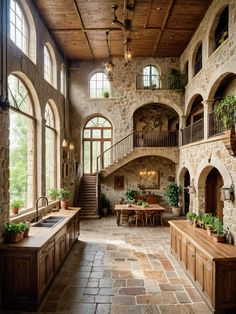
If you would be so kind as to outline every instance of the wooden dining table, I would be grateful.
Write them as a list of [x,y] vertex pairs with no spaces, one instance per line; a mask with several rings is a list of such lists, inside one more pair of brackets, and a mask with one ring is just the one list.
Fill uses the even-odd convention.
[[139,211],[144,211],[142,212],[149,211],[154,211],[159,215],[161,223],[161,225],[163,225],[163,221],[162,216],[166,209],[159,204],[149,204],[149,207],[146,207],[146,208],[140,205],[133,205],[130,207],[127,206],[127,204],[117,204],[115,205],[116,221],[118,226],[120,226],[120,218],[122,214],[122,211],[130,211],[130,212],[134,211],[134,212],[138,210]]

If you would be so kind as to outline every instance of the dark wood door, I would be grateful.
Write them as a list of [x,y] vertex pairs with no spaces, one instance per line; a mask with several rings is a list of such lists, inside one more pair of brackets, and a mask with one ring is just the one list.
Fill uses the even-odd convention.
[[205,208],[205,212],[213,213],[214,214],[218,217],[223,218],[223,203],[220,198],[221,190],[221,189],[223,185],[223,180],[221,175],[217,169],[213,168],[208,175],[206,181],[206,191],[205,196],[206,194],[205,204],[206,204]]

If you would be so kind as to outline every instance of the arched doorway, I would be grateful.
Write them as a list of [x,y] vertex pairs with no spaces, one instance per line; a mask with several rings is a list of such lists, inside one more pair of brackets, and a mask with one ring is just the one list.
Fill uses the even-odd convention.
[[189,194],[190,179],[190,175],[188,170],[187,170],[184,176],[184,200],[183,204],[184,214],[186,214],[189,210],[190,197]]
[[223,218],[223,201],[221,201],[220,197],[221,193],[221,189],[223,185],[223,179],[221,175],[217,169],[213,168],[209,173],[206,179],[205,192],[205,212],[207,213],[211,213],[215,215],[220,218]]
[[[103,117],[97,116],[90,119],[86,124],[83,131],[83,171],[85,175],[92,175],[96,173],[97,167],[97,157],[109,148],[111,147],[112,139],[112,127],[110,122]],[[109,162],[109,154],[105,154],[103,161],[105,167]]]

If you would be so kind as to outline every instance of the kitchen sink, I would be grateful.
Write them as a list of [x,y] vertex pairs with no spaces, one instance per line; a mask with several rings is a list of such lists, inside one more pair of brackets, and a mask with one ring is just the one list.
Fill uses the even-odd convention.
[[42,227],[51,228],[53,227],[62,221],[65,217],[61,216],[51,216],[47,217],[32,225],[34,227]]

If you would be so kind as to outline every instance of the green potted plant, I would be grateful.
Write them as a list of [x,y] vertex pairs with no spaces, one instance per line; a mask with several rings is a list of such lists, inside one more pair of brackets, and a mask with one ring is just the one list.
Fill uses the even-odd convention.
[[105,98],[109,98],[109,92],[108,91],[104,91],[103,94],[104,99]]
[[13,199],[11,203],[11,209],[13,213],[14,214],[18,214],[20,208],[24,205],[24,201],[20,199]]
[[59,195],[59,190],[57,188],[53,188],[48,191],[48,196],[53,200],[54,200],[58,199]]
[[213,214],[209,213],[205,213],[202,217],[202,222],[203,222],[205,227],[207,231],[207,234],[210,235],[211,235],[211,232],[213,229],[215,216],[214,218]]
[[69,198],[71,194],[70,190],[63,188],[62,188],[58,190],[58,199],[60,200],[60,204],[62,209],[68,209],[69,205]]
[[135,190],[129,188],[125,193],[124,197],[126,205],[127,203],[129,208],[131,206],[133,206],[131,205],[135,203],[135,199],[138,192]]
[[193,227],[198,228],[200,227],[199,220],[199,215],[195,215],[197,216],[193,219]]
[[104,216],[106,216],[107,215],[109,210],[111,206],[110,200],[108,199],[104,193],[102,193],[100,199],[100,208],[103,215]]
[[188,222],[192,224],[194,219],[196,218],[197,214],[191,211],[189,211],[186,215],[186,217],[188,221]]
[[168,80],[168,84],[170,89],[178,89],[182,88],[181,83],[181,77],[180,73],[177,69],[171,68],[169,68],[168,75],[167,74]]
[[235,155],[236,153],[236,136],[235,132],[236,116],[236,96],[232,95],[231,96],[227,96],[220,101],[215,107],[214,112],[215,119],[219,122],[223,123],[227,130],[227,131],[224,132],[226,136],[223,140],[224,143],[226,147],[231,155]]
[[8,243],[16,243],[22,240],[23,238],[24,232],[23,228],[21,224],[9,223],[5,225],[4,232],[5,242]]
[[29,222],[21,222],[20,221],[19,226],[21,229],[23,233],[23,237],[26,238],[24,237],[28,237],[29,234],[30,224]]
[[217,242],[225,242],[225,235],[226,235],[225,231],[223,227],[223,224],[220,218],[215,218],[214,221],[213,230],[215,231],[212,233],[214,241]]
[[165,190],[165,195],[168,202],[172,208],[173,215],[176,216],[180,216],[181,210],[181,209],[179,206],[179,199],[181,188],[175,183],[170,183],[167,187],[166,192]]

